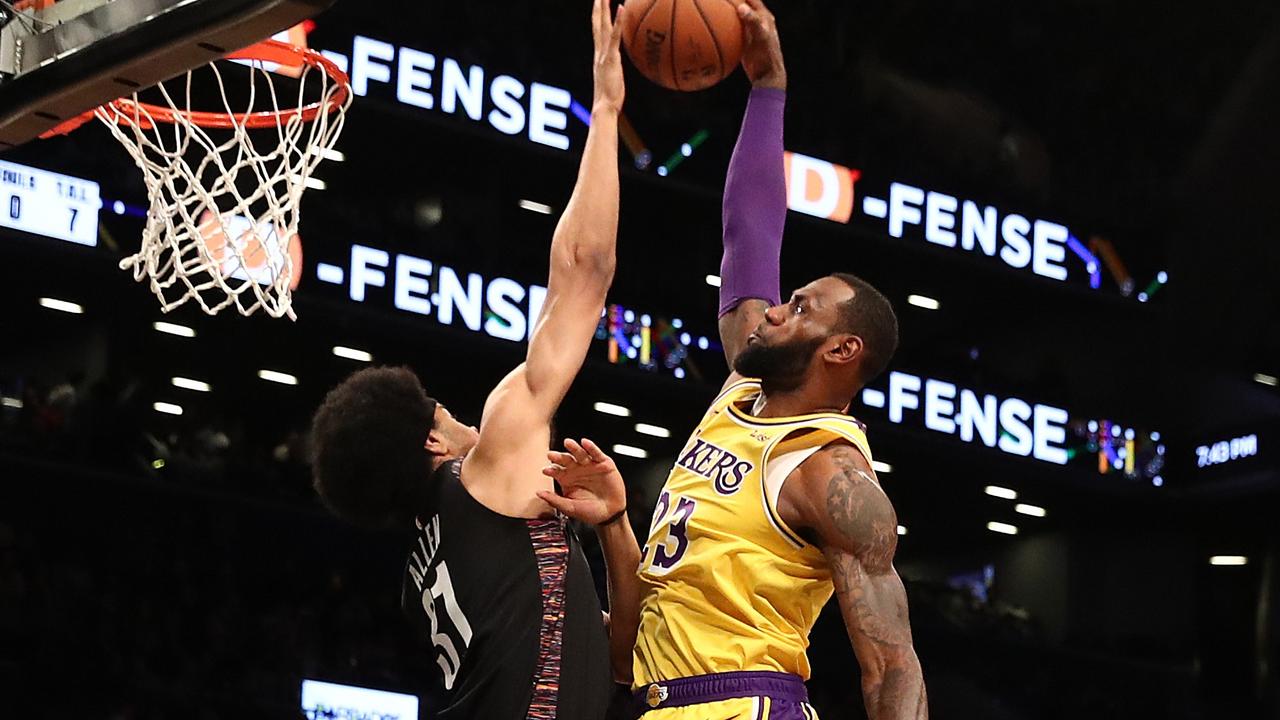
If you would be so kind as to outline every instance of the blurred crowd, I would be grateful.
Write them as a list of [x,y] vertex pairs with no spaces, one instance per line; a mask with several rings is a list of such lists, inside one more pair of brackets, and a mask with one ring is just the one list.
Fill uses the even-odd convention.
[[[369,554],[383,557],[387,575],[370,582],[362,576],[360,548],[326,535],[327,523],[273,507],[248,508],[182,495],[148,496],[146,487],[96,488],[77,499],[59,500],[63,492],[78,492],[77,481],[45,477],[49,492],[40,494],[41,508],[20,518],[8,517],[15,506],[6,501],[0,524],[0,682],[10,705],[24,717],[197,718],[301,717],[297,694],[304,677],[420,692],[414,676],[429,677],[422,652],[398,621],[394,547]],[[61,524],[44,514],[57,502]]]
[[251,425],[241,416],[226,418],[206,413],[196,420],[178,419],[154,411],[138,379],[102,379],[87,383],[83,375],[72,374],[59,383],[45,383],[23,380],[0,384],[5,401],[0,410],[0,450],[26,456],[78,462],[97,468],[168,479],[174,482],[269,497],[311,500],[306,430],[304,424]]

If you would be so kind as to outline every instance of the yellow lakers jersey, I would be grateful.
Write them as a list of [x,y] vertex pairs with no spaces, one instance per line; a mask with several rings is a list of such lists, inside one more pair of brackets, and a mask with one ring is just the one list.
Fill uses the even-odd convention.
[[716,399],[677,458],[655,508],[639,572],[642,588],[640,624],[633,662],[635,688],[674,678],[731,671],[762,670],[791,673],[809,679],[808,635],[820,611],[834,591],[825,555],[784,523],[777,510],[777,499],[785,478],[818,449],[840,438],[851,442],[871,461],[864,430],[855,420],[843,414],[825,413],[783,418],[754,418],[749,407],[761,390],[758,381],[744,380],[729,387]]

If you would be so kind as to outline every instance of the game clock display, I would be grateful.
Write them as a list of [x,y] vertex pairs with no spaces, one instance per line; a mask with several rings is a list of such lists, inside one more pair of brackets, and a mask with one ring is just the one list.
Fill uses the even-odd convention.
[[1259,473],[1275,474],[1278,467],[1271,451],[1276,439],[1280,434],[1280,422],[1264,421],[1241,425],[1235,425],[1202,432],[1190,438],[1180,455],[1181,467],[1188,476],[1206,482],[1215,482],[1245,477]]

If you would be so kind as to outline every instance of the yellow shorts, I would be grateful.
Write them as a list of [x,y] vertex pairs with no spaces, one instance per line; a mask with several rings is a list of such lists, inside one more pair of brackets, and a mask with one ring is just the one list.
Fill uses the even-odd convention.
[[744,697],[685,706],[650,710],[642,715],[642,720],[818,720],[818,713],[807,703],[801,703],[778,701],[768,697]]

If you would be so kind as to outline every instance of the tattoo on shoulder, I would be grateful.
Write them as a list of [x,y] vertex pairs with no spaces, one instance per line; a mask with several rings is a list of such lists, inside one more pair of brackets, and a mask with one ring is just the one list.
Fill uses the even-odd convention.
[[828,479],[826,505],[833,525],[853,546],[861,561],[871,569],[882,569],[891,564],[896,544],[896,518],[889,503],[872,478],[860,468],[852,455],[856,450],[850,449],[846,452],[838,451],[832,454],[838,470]]

